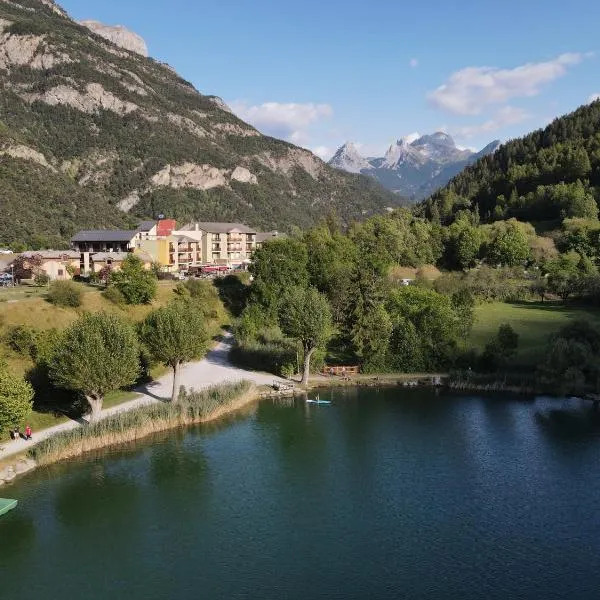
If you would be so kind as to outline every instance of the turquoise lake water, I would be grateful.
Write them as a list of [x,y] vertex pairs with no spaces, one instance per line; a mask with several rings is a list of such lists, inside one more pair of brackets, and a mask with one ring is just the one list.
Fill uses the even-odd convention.
[[426,390],[368,389],[321,393],[334,402],[329,406],[264,401],[247,413],[215,425],[170,432],[144,442],[42,469],[0,490],[0,495],[19,499],[19,508],[0,519],[0,598],[27,600],[275,598],[394,599],[556,599],[597,600],[600,596],[600,419],[589,414],[589,406],[573,401],[437,394]]

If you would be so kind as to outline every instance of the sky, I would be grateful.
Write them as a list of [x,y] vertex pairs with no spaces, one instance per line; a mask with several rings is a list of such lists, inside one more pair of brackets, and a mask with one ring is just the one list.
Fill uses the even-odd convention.
[[152,57],[170,64],[202,93],[220,96],[245,120],[263,132],[309,148],[327,160],[342,143],[353,141],[364,156],[381,156],[394,141],[417,132],[423,134],[441,130],[451,134],[459,146],[480,149],[496,138],[505,141],[540,127],[600,95],[600,2],[593,0],[505,0],[501,3],[471,0],[381,0],[377,4],[354,0],[305,0],[301,2],[263,0],[101,0],[57,0],[76,19],[95,19],[111,25],[121,24],[144,37]]

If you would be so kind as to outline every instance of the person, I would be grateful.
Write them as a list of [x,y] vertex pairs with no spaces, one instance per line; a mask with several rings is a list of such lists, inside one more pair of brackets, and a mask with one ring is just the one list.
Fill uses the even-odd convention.
[[18,440],[20,439],[20,435],[19,428],[17,427],[15,427],[13,433],[13,439]]
[[25,430],[25,439],[29,441],[30,440],[32,439],[32,431],[30,426],[28,424]]

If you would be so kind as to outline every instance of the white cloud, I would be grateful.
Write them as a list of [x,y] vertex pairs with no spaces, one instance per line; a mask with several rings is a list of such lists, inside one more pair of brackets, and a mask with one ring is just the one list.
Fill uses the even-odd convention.
[[332,157],[334,152],[331,148],[324,146],[319,146],[310,148],[311,151],[322,159],[322,160],[327,161]]
[[422,137],[420,133],[418,132],[414,132],[407,135],[402,138],[407,144],[410,144],[415,141],[421,137]]
[[505,106],[499,110],[488,120],[477,125],[467,126],[453,129],[454,134],[459,137],[468,139],[486,133],[490,133],[511,125],[517,124],[531,117],[524,109],[510,106]]
[[578,53],[565,53],[549,61],[525,64],[511,69],[501,69],[494,67],[467,67],[452,74],[448,80],[434,91],[428,94],[428,99],[433,106],[455,114],[466,115],[478,115],[486,106],[508,102],[511,98],[536,96],[543,86],[565,75],[568,69],[591,55]]
[[285,139],[298,144],[307,144],[308,138],[305,129],[317,121],[331,117],[333,113],[332,107],[328,104],[302,103],[288,103],[268,102],[260,105],[248,106],[244,101],[235,101],[228,104],[234,113],[242,119],[250,123],[262,132],[272,136]]
[[411,58],[409,62],[409,66],[412,68],[416,68],[419,64],[419,62],[417,58]]
[[587,101],[588,104],[598,100],[600,100],[600,93],[596,93],[591,95],[590,95]]

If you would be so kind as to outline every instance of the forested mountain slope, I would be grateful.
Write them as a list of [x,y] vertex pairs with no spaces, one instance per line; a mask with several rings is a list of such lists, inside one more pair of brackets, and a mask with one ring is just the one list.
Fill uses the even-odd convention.
[[155,217],[161,213],[177,219],[234,220],[265,228],[309,225],[331,211],[348,221],[381,211],[402,201],[366,177],[338,172],[304,149],[265,136],[233,115],[218,97],[202,95],[166,65],[120,47],[73,21],[52,0],[0,0],[0,200],[2,211],[0,222],[0,245],[20,240],[41,245],[63,245],[76,229],[103,226],[126,226],[142,217]]
[[477,214],[482,221],[502,220],[514,217],[523,221],[549,221],[558,223],[567,217],[597,218],[597,201],[600,197],[600,101],[596,101],[554,121],[544,129],[538,130],[522,138],[511,141],[500,147],[493,155],[484,157],[455,177],[447,186],[430,197],[418,209],[420,213],[445,223],[452,222],[458,212],[467,209]]

